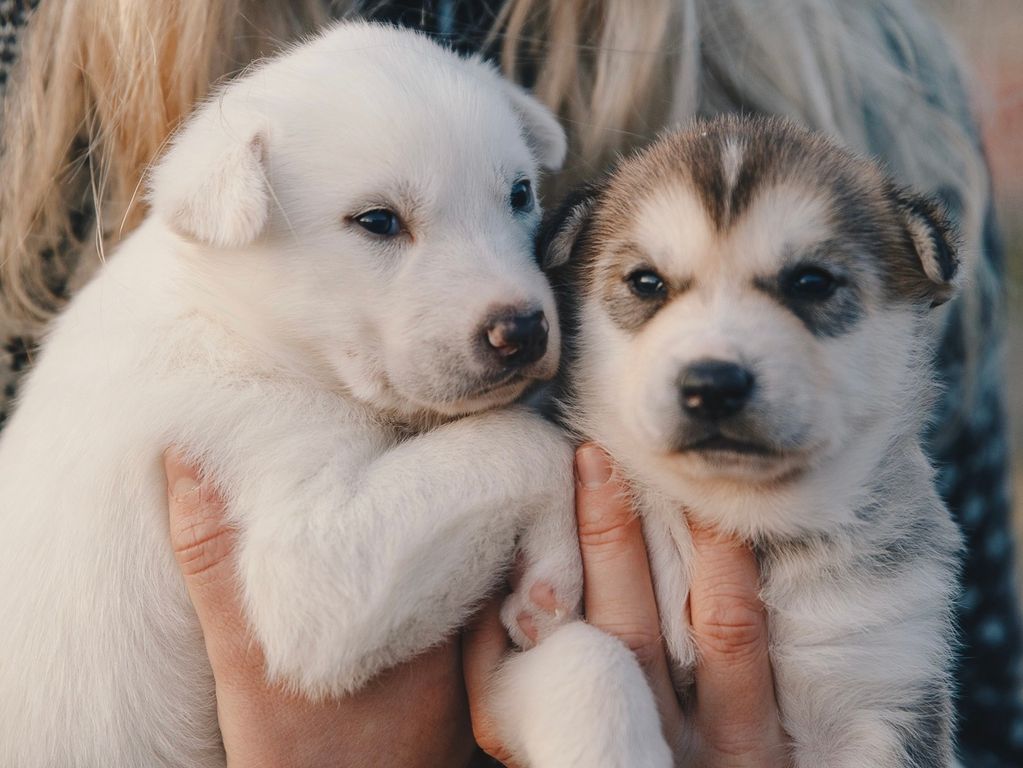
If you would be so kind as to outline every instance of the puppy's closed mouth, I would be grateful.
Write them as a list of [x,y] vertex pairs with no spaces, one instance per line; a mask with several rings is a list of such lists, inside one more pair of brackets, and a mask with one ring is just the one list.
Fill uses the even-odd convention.
[[535,372],[527,368],[527,369],[511,371],[486,382],[466,395],[466,397],[487,397],[511,388],[535,384],[539,382],[550,380],[551,375],[543,374],[539,375]]
[[524,387],[529,384],[530,378],[519,372],[513,372],[499,378],[458,393],[440,403],[433,403],[433,407],[440,407],[443,412],[461,413],[472,412],[488,407],[494,407],[495,403],[514,399]]
[[486,398],[492,398],[501,397],[508,393],[515,391],[521,391],[530,381],[525,377],[517,375],[501,383],[484,389],[478,392],[477,397]]
[[684,444],[679,447],[679,453],[697,452],[702,453],[724,453],[765,458],[781,458],[783,454],[776,450],[762,444],[734,439],[720,433],[716,433]]
[[471,393],[470,396],[480,397],[495,394],[505,389],[520,385],[529,379],[522,372],[514,371],[488,382]]

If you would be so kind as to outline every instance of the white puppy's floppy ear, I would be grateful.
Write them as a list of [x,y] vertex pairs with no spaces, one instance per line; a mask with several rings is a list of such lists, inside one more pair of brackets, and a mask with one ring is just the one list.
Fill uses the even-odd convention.
[[519,86],[501,77],[504,89],[522,122],[528,143],[542,168],[553,171],[560,170],[563,165],[567,150],[567,139],[564,131],[554,114],[536,98]]
[[[255,121],[233,119],[229,121],[213,104],[187,125],[151,174],[151,202],[154,212],[174,231],[183,237],[209,246],[230,248],[246,246],[262,233],[269,219],[271,196],[267,181],[265,164],[266,130]],[[236,127],[238,123],[248,123],[247,127]]]

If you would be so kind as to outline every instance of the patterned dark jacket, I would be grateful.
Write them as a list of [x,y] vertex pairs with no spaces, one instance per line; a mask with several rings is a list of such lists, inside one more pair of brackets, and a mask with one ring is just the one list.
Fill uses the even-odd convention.
[[[954,307],[937,363],[945,389],[927,445],[939,471],[940,490],[965,533],[968,545],[959,610],[962,643],[957,674],[960,754],[966,768],[1018,768],[1023,765],[1023,702],[1020,695],[1021,632],[1014,574],[1006,419],[1002,398],[1002,374],[999,352],[1001,333],[998,313],[989,306],[982,316],[984,346],[978,353],[967,357],[957,311]],[[464,52],[480,50],[498,3],[494,0],[405,0],[401,2],[370,3],[376,17],[419,28],[445,39]],[[0,315],[0,428],[15,402],[17,381],[30,365],[34,344]],[[19,34],[37,0],[0,0],[0,96],[16,59]],[[997,275],[1003,274],[1002,251],[992,214],[987,217],[983,255]],[[68,265],[53,266],[54,281],[62,281]],[[58,244],[57,253],[74,253],[76,243]],[[885,146],[872,147],[877,156],[885,157]],[[965,360],[975,361],[976,370],[964,370]],[[975,382],[969,395],[963,384],[969,379]],[[52,262],[53,251],[40,256]]]

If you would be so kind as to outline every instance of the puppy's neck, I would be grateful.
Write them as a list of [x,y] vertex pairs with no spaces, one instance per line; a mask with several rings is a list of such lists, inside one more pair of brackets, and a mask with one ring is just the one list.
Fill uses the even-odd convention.
[[439,427],[456,419],[457,417],[447,416],[433,412],[418,410],[378,409],[376,413],[381,423],[391,429],[399,440],[411,438]]

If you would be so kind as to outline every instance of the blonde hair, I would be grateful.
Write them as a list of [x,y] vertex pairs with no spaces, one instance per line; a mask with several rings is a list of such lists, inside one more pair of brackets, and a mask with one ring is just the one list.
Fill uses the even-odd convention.
[[953,190],[963,206],[963,224],[972,236],[980,230],[987,203],[987,172],[963,95],[960,68],[946,35],[910,0],[858,3],[836,0],[557,0],[508,0],[501,13],[490,41],[500,40],[501,66],[514,78],[531,77],[534,92],[561,117],[573,141],[571,177],[598,170],[620,152],[647,141],[665,126],[694,117],[740,110],[790,116],[834,137],[859,152],[882,155],[901,182],[932,192]]
[[175,127],[213,83],[327,20],[324,4],[318,0],[267,3],[256,0],[206,0],[202,2],[171,2],[154,0],[44,0],[31,17],[22,46],[22,55],[6,99],[0,135],[0,212],[0,281],[9,314],[31,325],[46,320],[62,301],[49,282],[41,254],[69,247],[90,249],[73,223],[69,212],[92,208],[97,222],[94,246],[102,258],[104,241],[116,242],[122,231],[130,231],[144,213],[138,188],[144,171]]
[[673,0],[603,0],[511,0],[505,4],[492,32],[491,42],[501,37],[500,58],[503,71],[515,80],[532,75],[534,94],[558,114],[571,138],[572,157],[567,175],[574,179],[598,172],[618,153],[648,139],[670,120],[674,83],[691,75],[694,61],[680,59],[693,49],[687,36],[693,29],[676,18],[681,4]]
[[[838,138],[856,150],[883,155],[898,179],[928,192],[942,191],[961,203],[960,220],[969,249],[979,253],[988,192],[986,165],[972,132],[952,48],[933,22],[909,0],[861,3],[833,0],[505,0],[490,37],[507,74],[527,83],[562,119],[570,135],[570,165],[556,183],[559,189],[602,170],[616,155],[646,141],[667,125],[694,116],[741,110],[789,115]],[[130,229],[144,213],[136,193],[143,171],[177,123],[217,80],[327,20],[327,0],[210,0],[188,4],[158,0],[43,0],[33,18],[2,126],[0,205],[0,282],[10,312],[35,322],[44,320],[60,304],[47,285],[39,253],[69,236],[69,211],[93,200],[99,245]],[[982,272],[967,297],[964,323],[975,324],[980,304],[998,294],[991,275]]]

